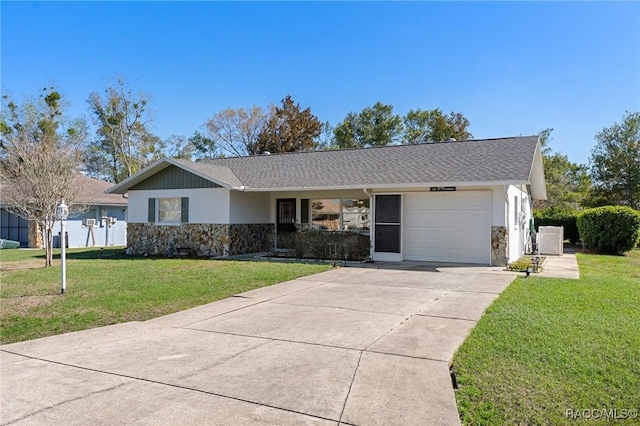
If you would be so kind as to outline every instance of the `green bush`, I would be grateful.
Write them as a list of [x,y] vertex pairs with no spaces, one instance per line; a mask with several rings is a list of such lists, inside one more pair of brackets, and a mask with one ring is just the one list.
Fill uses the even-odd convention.
[[523,257],[509,264],[508,263],[507,269],[511,271],[524,272],[531,266],[532,266],[532,262],[530,258]]
[[578,217],[577,223],[581,237],[587,247],[595,252],[605,254],[622,254],[632,249],[637,243],[640,230],[640,212],[625,206],[604,206],[583,211]]
[[577,221],[578,211],[574,210],[558,209],[552,207],[545,209],[535,209],[533,212],[535,228],[538,231],[539,226],[560,226],[564,227],[564,237],[574,244],[580,239],[580,235],[578,231]]

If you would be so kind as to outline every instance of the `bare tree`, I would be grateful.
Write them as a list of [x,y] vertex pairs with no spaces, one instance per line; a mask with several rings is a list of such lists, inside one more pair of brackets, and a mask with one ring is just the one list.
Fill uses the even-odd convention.
[[2,201],[9,211],[35,223],[39,229],[44,230],[46,254],[45,266],[52,266],[52,248],[53,232],[56,221],[56,208],[62,199],[69,205],[77,209],[82,207],[74,203],[81,188],[78,176],[79,168],[82,163],[85,143],[87,136],[87,125],[81,120],[66,122],[63,116],[61,95],[53,87],[44,89],[42,94],[37,100],[27,100],[20,106],[7,96],[3,96],[3,107],[0,116],[0,176],[2,184]]
[[194,145],[191,140],[179,135],[172,134],[163,142],[166,146],[166,150],[168,155],[173,158],[189,160],[193,157],[195,149]]
[[233,156],[243,156],[252,153],[258,141],[258,137],[264,126],[269,116],[268,112],[261,107],[255,105],[251,108],[237,108],[239,109],[228,108],[213,115],[205,124],[207,130],[211,141],[217,147],[224,153]]

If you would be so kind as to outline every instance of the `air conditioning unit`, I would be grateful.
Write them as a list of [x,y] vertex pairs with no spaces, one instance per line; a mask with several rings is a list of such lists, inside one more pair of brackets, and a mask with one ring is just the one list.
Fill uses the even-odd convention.
[[88,219],[83,219],[83,225],[87,227],[95,227],[96,225],[96,220],[95,218],[91,219],[87,218]]

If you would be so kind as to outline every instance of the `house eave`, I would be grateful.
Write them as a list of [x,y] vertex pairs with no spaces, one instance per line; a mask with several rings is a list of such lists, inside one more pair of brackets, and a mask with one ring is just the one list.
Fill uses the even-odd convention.
[[530,177],[531,197],[535,200],[547,200],[546,182],[544,172],[544,165],[542,156],[540,140],[538,139],[530,171]]
[[450,186],[457,187],[483,187],[512,185],[529,184],[529,181],[519,180],[512,180],[510,181],[493,181],[471,182],[431,182],[409,183],[383,184],[335,185],[337,186],[304,186],[290,187],[268,188],[257,188],[245,187],[242,191],[249,192],[281,192],[304,191],[341,190],[361,190],[365,189],[373,191],[378,191],[380,190],[389,191],[405,189],[417,189],[429,187],[446,187]]

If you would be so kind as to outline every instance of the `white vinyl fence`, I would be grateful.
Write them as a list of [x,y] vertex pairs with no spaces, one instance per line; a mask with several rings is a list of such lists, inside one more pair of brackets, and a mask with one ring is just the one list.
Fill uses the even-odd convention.
[[538,243],[538,250],[539,254],[554,255],[563,255],[564,227],[540,226],[537,235]]

